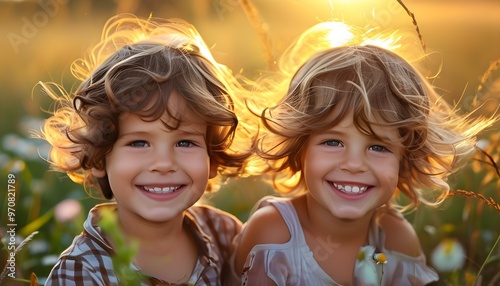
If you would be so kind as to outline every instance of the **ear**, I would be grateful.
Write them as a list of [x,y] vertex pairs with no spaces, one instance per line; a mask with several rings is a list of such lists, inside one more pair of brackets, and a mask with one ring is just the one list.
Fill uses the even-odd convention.
[[210,165],[210,173],[209,178],[211,179],[215,177],[216,175],[217,177],[218,171],[218,166],[219,164],[211,160]]
[[91,171],[92,175],[96,178],[104,178],[106,175],[106,170],[102,170],[94,168],[92,168]]

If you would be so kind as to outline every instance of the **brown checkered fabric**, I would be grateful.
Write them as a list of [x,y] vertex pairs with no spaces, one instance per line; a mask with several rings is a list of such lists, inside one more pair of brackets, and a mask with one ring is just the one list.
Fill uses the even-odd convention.
[[[76,286],[91,285],[123,285],[114,272],[111,257],[114,252],[112,248],[103,237],[100,229],[96,225],[96,221],[99,216],[99,212],[104,208],[116,209],[116,203],[99,204],[91,210],[84,225],[84,231],[74,239],[73,243],[62,253],[57,263],[50,273],[45,285],[72,285]],[[241,222],[230,214],[209,206],[192,206],[186,213],[184,223],[193,233],[198,244],[200,256],[187,285],[226,285],[225,280],[229,273],[228,259],[231,253],[231,241],[241,228]],[[155,278],[150,278],[142,281],[140,285],[173,285]],[[131,264],[131,269],[138,269]]]

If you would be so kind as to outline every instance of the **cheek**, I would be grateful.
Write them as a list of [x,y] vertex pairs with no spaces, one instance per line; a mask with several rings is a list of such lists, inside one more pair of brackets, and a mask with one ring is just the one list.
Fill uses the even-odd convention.
[[397,174],[395,175],[392,173],[388,174],[387,173],[386,179],[386,183],[389,187],[390,185],[390,189],[396,189],[398,182],[398,178]]
[[387,168],[385,172],[384,171],[384,176],[385,182],[391,189],[395,189],[397,186],[399,178],[399,163],[395,164],[392,164],[391,167]]
[[216,166],[212,166],[215,168],[211,168],[210,159],[208,156],[200,154],[199,155],[181,159],[183,160],[178,160],[179,163],[183,165],[183,169],[187,172],[191,173],[192,175],[200,178],[211,177],[212,171],[217,171]]
[[106,158],[106,171],[109,176],[115,177],[112,175],[125,176],[131,173],[135,172],[139,168],[141,168],[142,161],[130,156],[128,156],[125,154],[113,153]]
[[312,169],[319,170],[329,168],[333,165],[337,165],[336,159],[337,157],[327,153],[321,151],[314,148],[308,148],[307,152],[301,156],[302,169]]

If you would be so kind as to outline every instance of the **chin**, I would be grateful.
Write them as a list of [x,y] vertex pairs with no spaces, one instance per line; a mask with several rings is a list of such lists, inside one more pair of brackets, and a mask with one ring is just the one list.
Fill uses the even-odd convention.
[[146,220],[151,222],[158,223],[169,221],[175,218],[180,214],[178,213],[173,213],[171,212],[167,213],[166,214],[164,210],[161,212],[150,212],[146,214],[142,215],[142,217]]
[[339,207],[334,213],[335,216],[341,219],[352,220],[358,219],[364,217],[367,213],[368,212],[364,211],[351,207]]

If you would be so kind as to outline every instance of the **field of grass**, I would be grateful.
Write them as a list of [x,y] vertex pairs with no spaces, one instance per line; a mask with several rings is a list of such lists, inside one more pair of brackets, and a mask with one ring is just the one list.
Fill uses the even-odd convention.
[[[16,277],[23,282],[3,278],[6,285],[27,285],[33,272],[41,284],[60,254],[80,231],[88,210],[99,201],[88,197],[80,185],[75,184],[62,174],[51,172],[43,159],[49,146],[32,136],[32,130],[38,130],[52,104],[37,86],[37,81],[53,81],[71,89],[74,83],[69,70],[70,63],[99,40],[101,29],[107,18],[118,12],[133,12],[140,16],[177,17],[193,22],[212,49],[216,59],[248,77],[255,77],[302,31],[315,23],[333,18],[348,19],[351,23],[360,25],[371,24],[385,30],[397,29],[416,34],[412,20],[396,1],[379,1],[371,7],[372,1],[358,1],[365,6],[349,7],[351,1],[272,1],[252,1],[263,20],[268,47],[236,0],[174,1],[82,1],[46,0],[42,1],[0,1],[0,157],[0,168],[3,185],[0,194],[0,272],[12,251],[9,222],[15,223],[15,244],[20,250],[15,255]],[[498,124],[480,141],[488,156],[479,154],[458,173],[450,178],[454,190],[464,190],[450,197],[438,208],[423,207],[406,216],[416,229],[430,265],[439,270],[441,279],[436,285],[489,285],[487,281],[500,283],[500,205],[500,185],[498,165],[500,161],[500,130]],[[414,13],[423,41],[435,60],[429,68],[439,74],[433,81],[447,101],[457,102],[464,112],[470,111],[474,103],[483,104],[484,114],[490,114],[500,104],[500,49],[500,4],[496,1],[406,1],[407,7]],[[223,189],[209,198],[214,205],[230,212],[245,221],[254,202],[272,190],[257,177],[230,181]],[[15,192],[15,214],[9,211],[9,192]],[[30,234],[34,234],[24,246],[18,247]],[[439,259],[446,261],[443,267]]]

